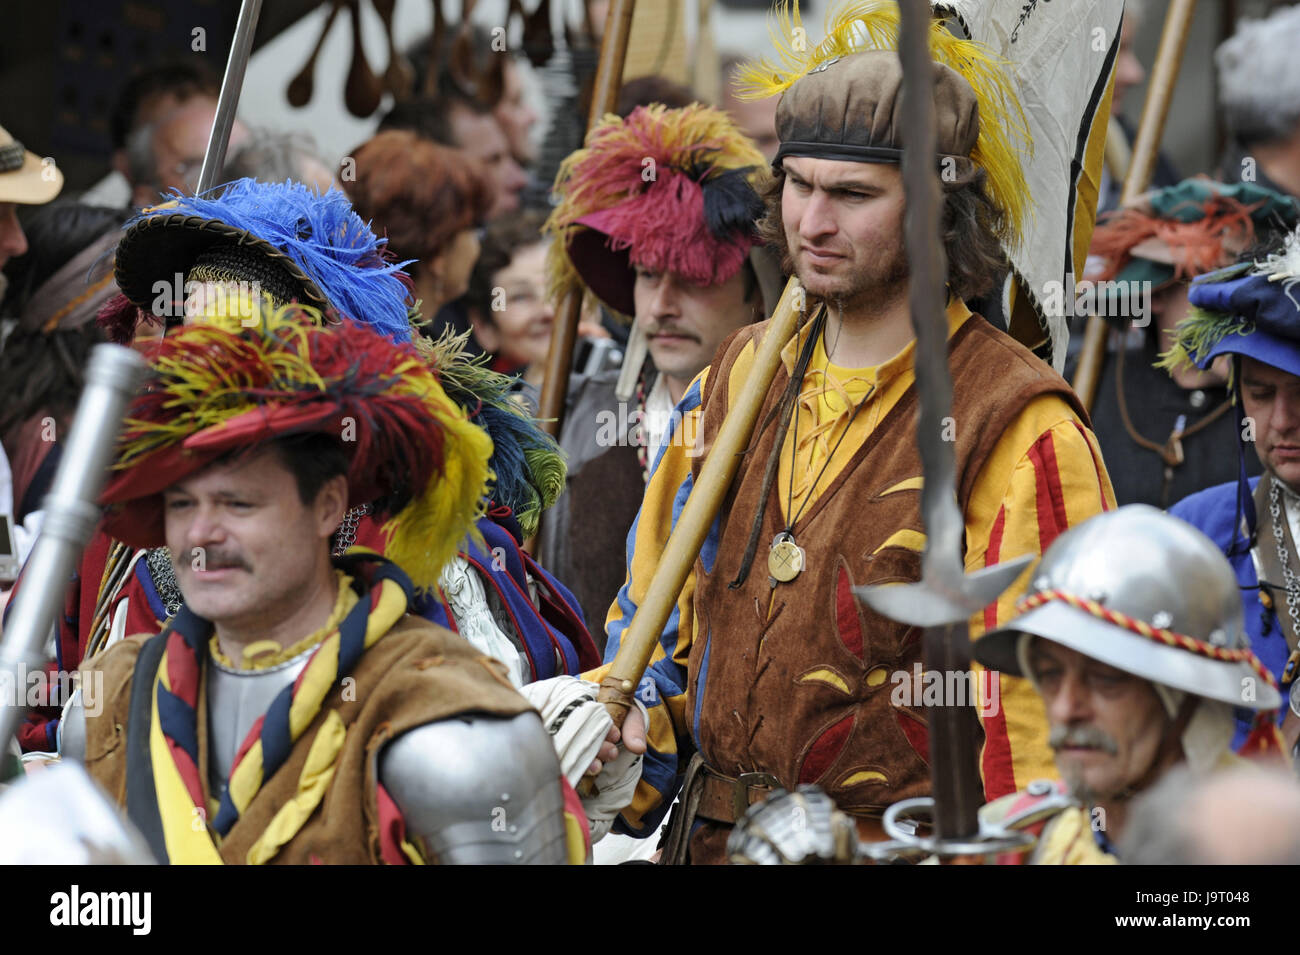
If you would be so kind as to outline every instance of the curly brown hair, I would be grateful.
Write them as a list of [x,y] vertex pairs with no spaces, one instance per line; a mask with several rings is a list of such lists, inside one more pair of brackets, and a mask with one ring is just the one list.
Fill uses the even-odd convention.
[[[944,195],[941,217],[941,237],[947,262],[947,285],[951,292],[964,301],[987,294],[1006,271],[1007,260],[995,232],[1005,214],[992,200],[985,187],[985,178],[982,172],[969,183]],[[786,238],[781,208],[781,201],[786,178],[784,170],[776,169],[761,191],[768,214],[758,222],[759,235],[779,254],[783,271],[788,276],[794,273],[794,265]]]
[[475,161],[461,151],[435,144],[407,130],[387,130],[376,135],[354,151],[356,179],[343,181],[343,188],[361,217],[371,221],[375,232],[388,237],[390,250],[399,261],[413,259],[425,262],[441,253],[457,234],[482,223],[492,202],[491,187]]

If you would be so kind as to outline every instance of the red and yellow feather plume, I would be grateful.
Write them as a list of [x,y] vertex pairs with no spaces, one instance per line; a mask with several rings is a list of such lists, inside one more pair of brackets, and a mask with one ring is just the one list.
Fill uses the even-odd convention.
[[164,542],[161,491],[227,455],[250,450],[278,437],[316,432],[336,437],[349,459],[350,504],[371,504],[378,515],[388,516],[386,555],[404,569],[418,588],[431,588],[483,509],[493,442],[445,393],[428,363],[412,344],[396,344],[357,324],[318,327],[294,305],[276,310],[250,327],[200,325],[179,329],[162,340],[151,355],[151,376],[128,413],[113,477],[103,496],[108,533],[134,546],[158,546]]

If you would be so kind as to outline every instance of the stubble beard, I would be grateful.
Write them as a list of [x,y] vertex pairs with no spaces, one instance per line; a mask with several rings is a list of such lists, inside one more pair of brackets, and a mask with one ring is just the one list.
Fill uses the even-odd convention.
[[841,315],[873,315],[894,304],[905,295],[910,269],[906,256],[901,248],[892,247],[882,268],[852,272],[830,287],[817,288],[816,276],[798,275],[810,295],[828,303]]

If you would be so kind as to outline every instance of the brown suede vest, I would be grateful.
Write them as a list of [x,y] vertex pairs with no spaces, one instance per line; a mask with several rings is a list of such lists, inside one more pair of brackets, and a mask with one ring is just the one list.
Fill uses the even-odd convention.
[[[920,553],[885,543],[900,529],[923,533],[919,488],[889,490],[922,474],[915,436],[917,397],[914,383],[880,422],[826,491],[805,509],[793,532],[806,553],[805,569],[793,582],[772,585],[767,568],[768,547],[785,524],[777,486],[762,500],[764,465],[776,450],[776,417],[751,443],[723,509],[717,559],[710,573],[696,562],[695,635],[688,666],[688,709],[706,762],[729,777],[745,772],[771,772],[788,788],[812,782],[827,790],[840,808],[857,815],[877,815],[894,801],[929,793],[928,729],[922,706],[893,706],[890,693],[921,658],[920,631],[877,614],[853,598],[854,586],[919,580]],[[959,503],[964,513],[978,475],[1002,434],[1034,396],[1059,393],[1087,421],[1071,389],[1051,368],[975,314],[949,338],[950,364],[954,380],[953,414]],[[725,345],[706,382],[701,431],[705,454],[727,411],[728,380],[743,346],[766,331],[765,323],[742,330]],[[736,590],[728,587],[738,574],[755,514],[765,513],[756,556],[746,581]],[[790,379],[785,365],[779,367],[758,422],[768,421]],[[696,478],[704,455],[694,460]]]
[[[332,703],[348,731],[332,780],[319,806],[295,836],[280,849],[273,862],[280,864],[372,864],[380,861],[376,762],[383,744],[414,727],[470,711],[511,717],[530,708],[510,684],[501,664],[484,656],[452,632],[409,615],[362,655],[350,675],[357,683],[327,696],[327,704],[302,734],[289,757],[259,791],[222,842],[219,853],[227,863],[241,863],[281,806],[294,796],[310,746]],[[106,700],[100,716],[87,718],[87,770],[122,806],[128,803],[127,725],[136,661],[152,636],[144,635],[123,640],[87,663],[83,669],[103,671]],[[206,781],[207,722],[206,705],[201,697],[198,709],[199,776]],[[133,793],[141,783],[152,791],[152,778],[131,782]]]

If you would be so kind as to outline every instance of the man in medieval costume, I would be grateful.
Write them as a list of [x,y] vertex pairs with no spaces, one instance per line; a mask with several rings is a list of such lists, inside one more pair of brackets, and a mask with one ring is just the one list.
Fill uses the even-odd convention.
[[1235,577],[1213,541],[1184,522],[1144,505],[1130,505],[1092,519],[1062,535],[1044,555],[1016,617],[975,643],[975,659],[991,670],[1027,677],[1042,697],[1051,727],[1051,743],[1062,782],[1040,780],[983,808],[984,817],[1007,828],[1031,830],[1038,838],[1031,852],[1008,855],[1001,861],[1037,864],[1083,864],[1116,862],[1115,845],[1126,832],[1132,800],[1152,787],[1177,766],[1202,775],[1243,764],[1231,745],[1239,717],[1253,728],[1242,755],[1281,757],[1281,745],[1270,717],[1282,703],[1275,680],[1249,647]]
[[[806,292],[808,319],[787,344],[745,456],[636,694],[650,713],[642,781],[621,822],[633,834],[650,835],[680,783],[681,812],[665,853],[671,860],[722,861],[728,831],[744,808],[776,788],[818,782],[869,838],[880,838],[879,815],[891,802],[929,792],[928,735],[922,708],[895,703],[891,673],[909,673],[921,657],[920,631],[857,605],[853,587],[918,580],[925,541],[920,508],[921,468],[914,431],[913,333],[908,308],[909,264],[903,248],[897,7],[876,2],[851,4],[828,18],[827,41],[807,52],[797,20],[790,21],[779,65],[762,61],[746,72],[752,94],[782,94],[776,119],[781,143],[768,196],[768,233]],[[947,325],[954,392],[951,426],[967,571],[1043,550],[1065,529],[1113,505],[1112,490],[1085,415],[1065,382],[1030,352],[962,304],[990,290],[1029,210],[1014,140],[1020,113],[1009,77],[989,50],[934,23],[931,34],[948,281]],[[615,655],[720,425],[751,369],[766,322],[734,334],[678,404],[683,432],[697,435],[691,448],[669,441],[659,459],[629,542],[628,578],[607,618],[607,661]],[[1041,706],[1028,683],[994,676],[983,681],[982,724],[985,738],[981,766],[987,798],[1002,796],[1053,770]],[[1015,588],[970,621],[974,637],[1004,622],[1018,593]],[[629,714],[624,737],[640,738],[640,713]]]
[[[42,205],[53,200],[63,187],[63,175],[54,164],[44,164],[40,157],[28,150],[0,125],[0,269],[4,267],[10,258],[24,255],[28,250],[28,242],[17,216],[17,205]],[[13,472],[4,448],[0,446],[0,514],[13,518],[22,502],[14,499]],[[38,530],[39,520],[33,520],[28,527],[14,521],[14,547],[17,559],[24,560],[33,545]],[[7,590],[12,580],[12,572],[0,573],[0,591]],[[9,279],[0,271],[0,302],[5,299]]]
[[[505,663],[515,685],[583,669],[599,659],[573,596],[523,552],[521,544],[562,487],[564,465],[557,447],[508,397],[509,381],[465,360],[456,341],[428,342],[411,324],[410,282],[397,263],[385,260],[384,247],[338,190],[323,194],[297,183],[269,184],[240,179],[216,198],[184,197],[146,211],[129,224],[116,251],[115,272],[122,295],[100,317],[113,341],[142,343],[170,324],[247,317],[262,294],[275,306],[295,302],[309,306],[298,315],[319,322],[360,321],[395,342],[411,342],[435,370],[448,393],[493,439],[493,480],[487,512],[476,523],[478,535],[447,562],[438,588],[418,596],[417,613],[456,632]],[[181,595],[164,550],[133,549],[101,532],[92,538],[70,591],[57,649],[59,666],[66,670],[128,633],[157,632],[180,605]],[[335,535],[336,552],[358,543],[402,560],[364,502],[349,510]],[[57,713],[33,714],[19,736],[24,749],[55,749],[57,742]]]
[[[564,862],[585,858],[584,825],[547,733],[500,663],[413,612],[416,591],[429,591],[475,521],[488,477],[489,439],[446,394],[417,350],[352,323],[319,328],[289,308],[264,313],[249,328],[226,322],[174,330],[152,353],[150,377],[131,406],[104,501],[106,532],[136,548],[165,547],[184,601],[163,630],[122,639],[82,666],[83,685],[104,688],[94,706],[77,696],[65,717],[64,746],[122,806],[160,860],[175,863],[287,863]],[[401,564],[360,546],[334,557],[331,539],[347,508],[365,503],[386,522],[390,551],[404,555]]]
[[[1000,864],[1112,864],[1118,861],[1115,845],[1142,837],[1136,832],[1135,803],[1172,775],[1193,782],[1256,762],[1285,762],[1270,712],[1282,702],[1275,681],[1249,647],[1233,572],[1213,542],[1192,526],[1146,505],[1133,504],[1099,515],[1057,537],[1032,573],[1032,585],[1005,626],[982,637],[973,650],[978,661],[993,671],[1026,678],[1041,697],[1051,729],[1050,742],[1061,779],[1040,779],[981,808],[981,830],[988,837],[1025,834],[1025,846],[987,857]],[[907,844],[857,846],[849,821],[812,785],[753,807],[728,840],[731,861],[752,864],[850,863],[869,855],[875,862],[917,857],[926,848]],[[1248,714],[1254,732],[1239,756],[1231,746],[1236,714]],[[790,825],[792,811],[800,806],[808,825]]]
[[[1134,327],[1133,339],[1106,355],[1091,415],[1119,504],[1142,503],[1165,508],[1196,491],[1230,480],[1236,473],[1235,457],[1218,452],[1232,443],[1237,424],[1223,368],[1180,367],[1172,372],[1154,366],[1173,342],[1175,325],[1186,316],[1188,286],[1197,276],[1231,264],[1242,251],[1296,225],[1300,209],[1293,199],[1249,183],[1226,185],[1198,177],[1143,195],[1125,208],[1104,218],[1093,234],[1089,257],[1098,266],[1085,277],[1095,283],[1095,310],[1122,331]],[[1258,474],[1258,466],[1250,462],[1248,473]]]
[[575,288],[588,290],[614,313],[636,322],[623,371],[606,371],[573,383],[559,441],[568,458],[567,491],[546,515],[540,561],[576,592],[594,631],[624,580],[625,538],[640,505],[647,477],[669,430],[674,407],[724,339],[742,326],[764,319],[780,292],[779,267],[760,243],[754,223],[764,210],[757,190],[767,178],[767,161],[720,110],[696,104],[682,108],[638,107],[625,119],[609,116],[588,135],[587,145],[566,159],[555,181],[559,204],[547,221],[547,231],[555,237],[548,251],[549,297],[556,301]]
[[[1271,245],[1248,252],[1241,263],[1204,276],[1189,287],[1190,314],[1177,328],[1178,340],[1165,360],[1172,368],[1190,364],[1204,368],[1226,355],[1231,361],[1233,389],[1236,397],[1238,478],[1185,498],[1170,511],[1204,531],[1226,554],[1237,576],[1251,647],[1289,695],[1290,705],[1283,712],[1282,732],[1289,750],[1300,740],[1300,647],[1300,580],[1297,576],[1300,533],[1300,354],[1300,234],[1299,230],[1279,236]],[[1265,474],[1248,480],[1244,468],[1248,456],[1257,456]],[[1239,721],[1236,741],[1239,745],[1250,731],[1246,721]]]

